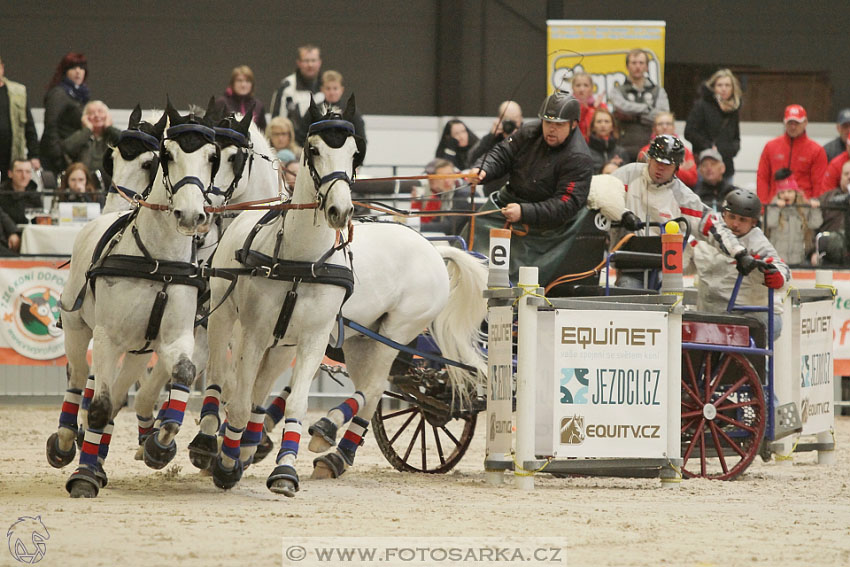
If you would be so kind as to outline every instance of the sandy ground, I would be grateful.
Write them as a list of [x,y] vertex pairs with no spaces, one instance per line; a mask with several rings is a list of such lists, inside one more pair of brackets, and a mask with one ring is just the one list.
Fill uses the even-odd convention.
[[[312,457],[302,445],[299,469],[303,489],[293,500],[268,492],[264,482],[273,465],[270,458],[249,469],[239,486],[225,493],[190,465],[185,447],[195,432],[191,414],[177,439],[180,450],[172,466],[156,473],[134,459],[135,425],[132,412],[124,411],[117,421],[107,468],[111,481],[96,500],[70,500],[63,486],[72,469],[55,470],[44,459],[44,445],[58,418],[58,407],[0,405],[0,429],[4,437],[0,462],[0,529],[3,533],[20,516],[40,516],[50,533],[46,554],[39,565],[85,566],[186,565],[281,565],[286,538],[307,536],[348,537],[368,535],[390,537],[402,547],[407,538],[422,536],[552,536],[566,539],[569,566],[850,566],[850,450],[850,417],[836,418],[837,465],[817,466],[815,453],[798,455],[792,464],[764,463],[759,459],[735,482],[685,480],[678,489],[662,489],[657,479],[537,478],[535,492],[517,492],[510,477],[501,488],[486,484],[482,470],[484,436],[480,427],[470,451],[454,472],[440,476],[401,474],[388,465],[372,439],[359,451],[356,467],[337,481],[310,481]],[[0,550],[0,565],[18,565],[5,547]]]

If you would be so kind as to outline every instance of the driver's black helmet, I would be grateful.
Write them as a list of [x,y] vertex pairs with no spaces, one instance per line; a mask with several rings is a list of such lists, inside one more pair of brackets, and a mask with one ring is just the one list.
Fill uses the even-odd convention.
[[736,188],[729,192],[724,198],[721,208],[722,211],[726,211],[744,217],[752,218],[757,220],[761,218],[762,204],[756,193],[746,189]]
[[568,93],[560,92],[555,92],[544,99],[537,116],[542,120],[553,122],[565,122],[574,120],[577,121],[580,117],[580,102]]
[[651,142],[646,156],[661,163],[681,165],[684,160],[685,152],[685,148],[683,142],[675,136],[667,134],[657,135]]

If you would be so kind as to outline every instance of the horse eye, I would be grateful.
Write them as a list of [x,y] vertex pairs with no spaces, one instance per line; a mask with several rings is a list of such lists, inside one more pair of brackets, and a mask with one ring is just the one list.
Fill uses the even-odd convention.
[[170,152],[165,152],[162,157],[162,161],[166,162],[170,162],[173,161],[173,157]]
[[320,154],[320,152],[318,148],[312,146],[311,145],[310,150],[311,155],[315,156],[319,156]]
[[145,161],[142,165],[142,169],[146,170],[150,170],[150,169],[152,166],[152,160],[147,160],[149,161]]
[[236,155],[237,154],[232,154],[228,159],[229,162],[233,163],[235,161]]

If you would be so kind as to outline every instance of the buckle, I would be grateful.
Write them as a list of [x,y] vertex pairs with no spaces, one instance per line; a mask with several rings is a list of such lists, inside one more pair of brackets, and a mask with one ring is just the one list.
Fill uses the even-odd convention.
[[270,278],[272,274],[272,267],[270,266],[260,266],[256,269],[265,271],[258,274],[263,277]]

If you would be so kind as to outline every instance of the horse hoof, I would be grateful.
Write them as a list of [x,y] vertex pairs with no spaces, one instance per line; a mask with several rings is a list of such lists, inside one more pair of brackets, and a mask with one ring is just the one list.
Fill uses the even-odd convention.
[[77,429],[76,436],[76,442],[77,448],[82,449],[83,441],[84,443],[85,432],[85,428],[81,427]]
[[213,459],[218,453],[218,444],[215,436],[199,432],[188,446],[190,462],[196,467],[201,470],[209,468],[212,463]]
[[228,470],[223,467],[222,461],[219,455],[215,460],[211,471],[214,484],[219,488],[227,490],[231,489],[238,483],[241,478],[243,473],[242,461],[236,460],[233,469]]
[[314,468],[311,478],[316,479],[335,479],[342,475],[345,471],[345,464],[342,458],[337,453],[329,453],[316,458],[313,462]]
[[145,441],[143,459],[146,465],[152,469],[159,470],[165,467],[175,457],[177,450],[176,442],[173,439],[168,446],[164,446],[158,441],[156,433],[152,433]]
[[308,446],[309,451],[318,453],[326,451],[336,443],[337,426],[331,420],[326,417],[322,417],[315,423],[308,428],[308,432],[312,437]]
[[47,440],[46,453],[48,463],[55,468],[62,468],[73,462],[76,454],[76,447],[73,443],[68,451],[66,453],[59,448],[59,441],[58,434],[54,432]]
[[269,476],[266,483],[269,490],[277,494],[281,494],[288,497],[294,497],[300,487],[298,475],[294,468],[289,465],[278,465]]
[[144,446],[142,443],[137,449],[134,456],[134,460],[139,461],[143,461],[144,459]]
[[65,487],[72,498],[93,498],[98,495],[100,487],[100,481],[97,477],[95,472],[84,466],[80,466],[71,476],[68,480]]
[[258,445],[255,453],[253,462],[257,463],[261,461],[271,452],[275,449],[275,444],[263,429],[263,435],[260,444]]

